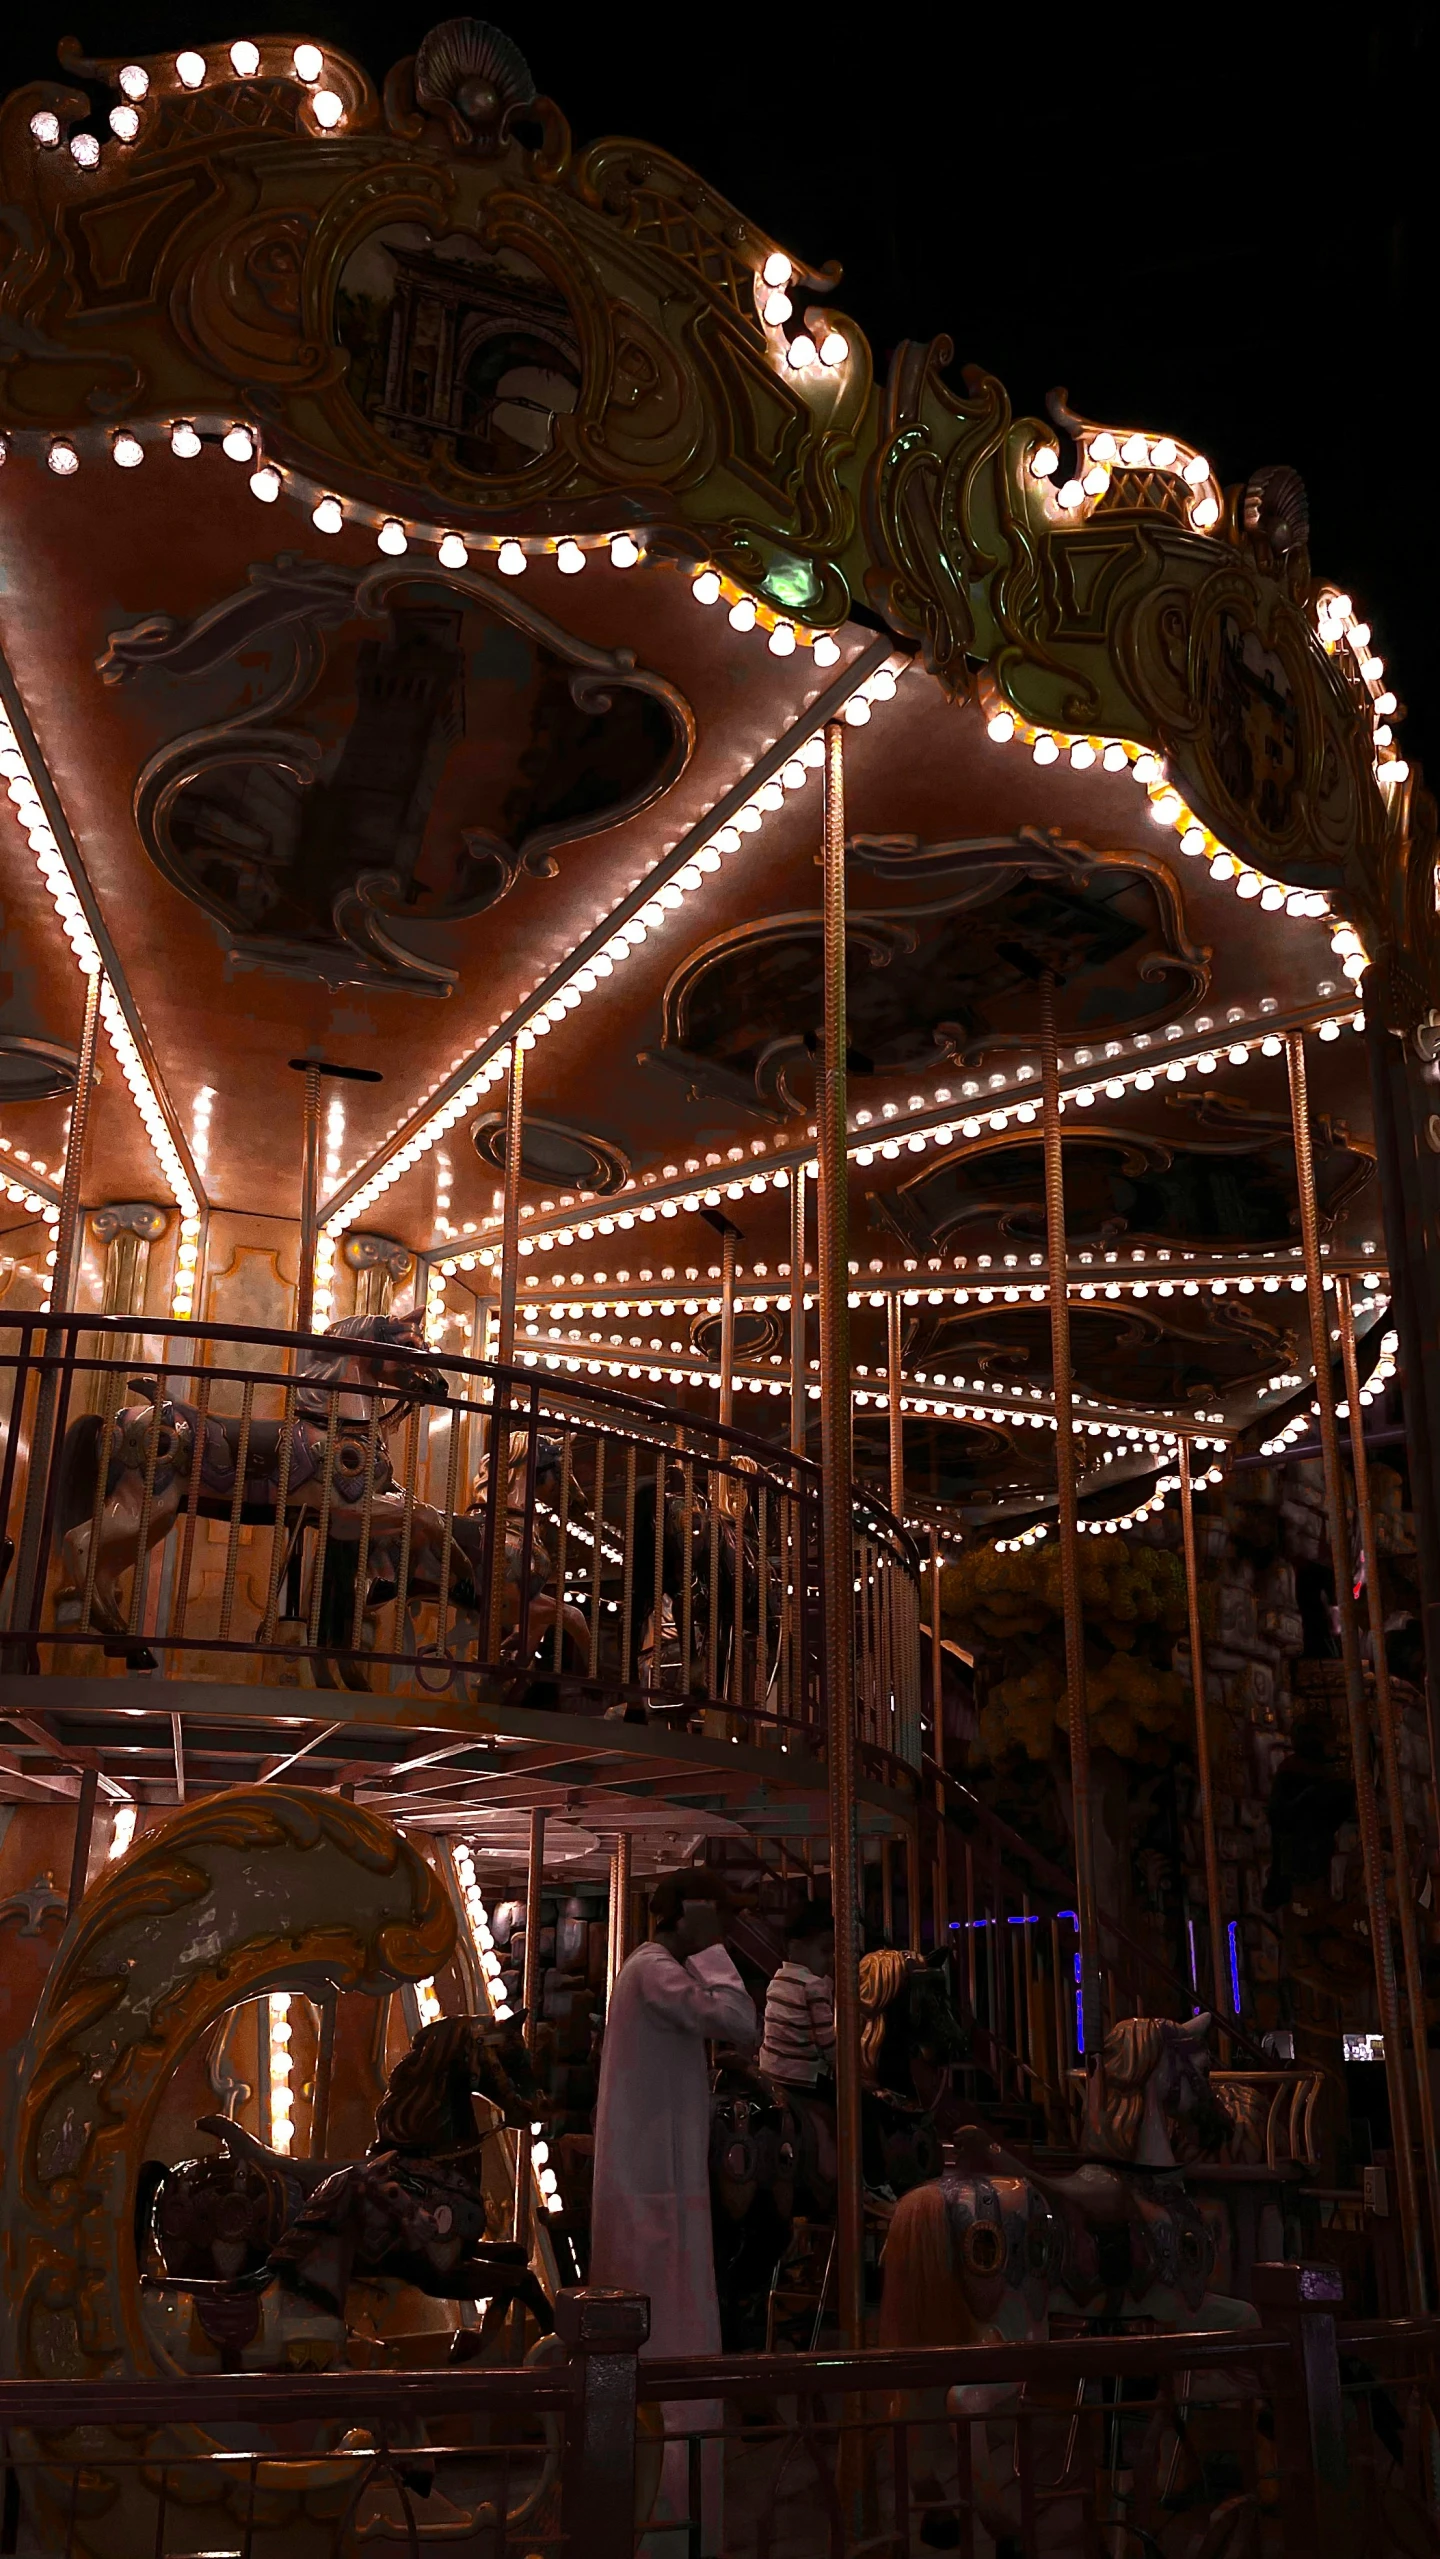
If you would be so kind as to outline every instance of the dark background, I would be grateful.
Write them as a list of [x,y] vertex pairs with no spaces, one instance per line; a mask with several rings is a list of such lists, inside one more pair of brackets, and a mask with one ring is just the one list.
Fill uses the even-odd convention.
[[[1309,486],[1315,567],[1347,586],[1368,614],[1405,709],[1401,748],[1440,777],[1440,675],[1430,602],[1437,564],[1435,429],[1430,411],[1438,173],[1437,12],[1415,0],[1351,11],[1307,5],[1216,11],[1182,0],[1010,0],[1004,14],[930,8],[649,5],[581,10],[508,0],[500,19],[581,140],[627,132],[675,152],[795,254],[845,268],[836,298],[869,335],[880,372],[898,339],[948,335],[958,367],[974,362],[1001,376],[1018,410],[1040,410],[1051,385],[1066,385],[1081,412],[1110,423],[1176,432],[1202,446],[1228,485],[1262,462],[1291,461]],[[307,35],[357,56],[378,81],[444,9],[317,6],[308,0],[149,8],[123,0],[63,16],[14,0],[0,15],[0,84],[55,78],[54,40],[70,28],[97,54],[146,54],[270,31]]]

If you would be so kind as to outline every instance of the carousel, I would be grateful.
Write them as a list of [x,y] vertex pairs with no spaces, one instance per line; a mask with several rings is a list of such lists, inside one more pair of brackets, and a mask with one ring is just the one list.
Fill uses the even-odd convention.
[[[1273,461],[1228,486],[1173,423],[1089,417],[1061,390],[1031,419],[942,340],[901,346],[882,380],[838,283],[652,143],[577,143],[506,34],[468,18],[439,25],[383,85],[320,42],[265,37],[142,59],[82,56],[0,107],[9,252],[0,275],[0,759],[6,966],[0,985],[0,2162],[1,2552],[294,2554],[442,2540],[484,2556],[852,2552],[1261,2554],[1438,2546],[1438,1822],[1440,977],[1435,824],[1365,603],[1312,567],[1303,477]],[[590,2277],[597,2104],[616,1980],[656,1929],[654,1884],[697,1869],[758,2022],[781,1964],[833,1938],[833,2061],[804,2092],[712,2046],[708,2205],[722,2352],[665,2354],[657,2301]]]

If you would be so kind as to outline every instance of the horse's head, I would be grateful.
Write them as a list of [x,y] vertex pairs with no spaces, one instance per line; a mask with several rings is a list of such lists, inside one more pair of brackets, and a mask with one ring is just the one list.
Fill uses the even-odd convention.
[[970,2042],[953,2004],[950,1985],[948,1948],[937,1948],[923,1964],[913,1967],[906,1977],[907,2017],[912,2053],[933,2066],[944,2068],[966,2059]]
[[500,2107],[506,2125],[519,2128],[532,2123],[550,2112],[550,2099],[537,2080],[523,2034],[524,2012],[519,2010],[507,2019],[497,2021],[476,2017],[469,2019],[471,2090]]
[[1106,2036],[1099,2067],[1087,2086],[1086,2152],[1152,2166],[1174,2165],[1174,2137],[1181,2136],[1188,2151],[1223,2149],[1235,2126],[1210,2087],[1209,2013],[1186,2020],[1132,2018],[1119,2021]]
[[[323,1337],[327,1349],[304,1355],[298,1373],[319,1383],[349,1383],[364,1389],[375,1389],[406,1405],[444,1403],[450,1399],[446,1377],[430,1355],[419,1311],[401,1316],[362,1316],[343,1318],[330,1326]],[[334,1355],[327,1354],[330,1344],[337,1345]]]

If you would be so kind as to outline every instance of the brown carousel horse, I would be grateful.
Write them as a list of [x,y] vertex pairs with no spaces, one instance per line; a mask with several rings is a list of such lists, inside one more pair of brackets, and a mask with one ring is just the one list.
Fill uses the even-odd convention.
[[[320,1639],[349,1648],[355,1555],[368,1511],[371,1542],[402,1531],[406,1505],[391,1466],[385,1434],[418,1405],[448,1401],[446,1378],[426,1357],[421,1319],[417,1316],[343,1318],[298,1359],[292,1418],[251,1420],[244,1436],[240,1523],[274,1525],[284,1471],[284,1513],[293,1553],[303,1526],[318,1513],[330,1485]],[[62,1449],[58,1505],[63,1579],[56,1606],[64,1619],[80,1611],[90,1585],[87,1630],[121,1638],[127,1630],[118,1592],[121,1578],[141,1562],[141,1545],[158,1546],[185,1510],[228,1521],[232,1517],[244,1426],[240,1415],[208,1412],[199,1449],[199,1407],[167,1396],[156,1407],[157,1381],[138,1377],[130,1383],[142,1398],[109,1421],[90,1413],[71,1422]],[[418,1501],[411,1506],[411,1540],[417,1562],[444,1554],[443,1519],[432,1506]],[[469,1596],[467,1560],[453,1556],[456,1598]]]
[[[771,2287],[799,2216],[824,2226],[834,2222],[838,2160],[833,2097],[764,2079],[752,2068],[724,2063],[716,2072],[712,2097],[711,2168],[712,2227],[722,2330],[727,2352],[763,2346]],[[885,2202],[937,2177],[943,2153],[932,2110],[948,2082],[949,2071],[968,2052],[968,2039],[951,2002],[946,1948],[927,1958],[887,1947],[862,1956],[859,1969],[862,2088],[862,2172],[867,2190]]]
[[532,2078],[518,2014],[499,2025],[471,2016],[445,2017],[422,2027],[393,2072],[376,2114],[374,2142],[358,2162],[297,2158],[274,2151],[225,2116],[201,2117],[196,2126],[224,2144],[224,2152],[180,2163],[145,2162],[136,2195],[137,2256],[143,2270],[152,2243],[164,2274],[141,2274],[148,2288],[193,2291],[202,2328],[232,2354],[260,2329],[259,2293],[272,2282],[341,2319],[351,2281],[388,2277],[441,2300],[488,2299],[489,2307],[479,2334],[459,2332],[457,2353],[483,2353],[516,2301],[530,2311],[543,2335],[552,2327],[551,2311],[520,2246],[491,2242],[480,2174],[485,2135],[477,2129],[472,2098],[485,2097],[512,2128],[530,2124],[543,2100]]

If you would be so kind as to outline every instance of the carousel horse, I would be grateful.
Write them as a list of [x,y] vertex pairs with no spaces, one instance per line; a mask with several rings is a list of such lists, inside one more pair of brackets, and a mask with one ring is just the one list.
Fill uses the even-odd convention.
[[[826,2225],[834,2220],[838,2163],[833,2096],[762,2079],[752,2068],[722,2063],[713,2083],[711,2151],[712,2226],[722,2327],[727,2352],[764,2343],[766,2309],[777,2266],[786,2254],[797,2216]],[[903,1950],[880,1949],[860,1958],[862,2172],[867,2190],[885,2202],[937,2177],[943,2156],[932,2112],[954,2065],[965,2058],[969,2041],[951,2002],[946,1948],[925,1959]]]
[[[589,1624],[581,1608],[563,1601],[551,1587],[555,1561],[535,1516],[526,1575],[525,1532],[529,1493],[529,1442],[526,1433],[510,1434],[505,1492],[501,1619],[501,1657],[521,1666],[553,1661],[553,1632],[558,1607],[563,1617],[562,1667],[588,1668]],[[452,1604],[476,1611],[488,1634],[488,1604],[484,1586],[491,1458],[486,1452],[473,1479],[466,1510],[456,1512],[451,1525],[452,1567],[447,1597]],[[373,1609],[397,1597],[399,1538],[389,1529],[371,1545],[372,1576],[366,1604]],[[441,1597],[442,1542],[436,1539],[424,1554],[415,1553],[407,1585],[407,1599],[417,1604],[435,1604]],[[535,1507],[558,1501],[562,1476],[562,1454],[559,1442],[540,1435],[535,1443]]]
[[[336,1570],[332,1551],[357,1546],[368,1513],[371,1540],[403,1527],[406,1503],[391,1466],[385,1434],[418,1405],[448,1401],[446,1378],[427,1360],[420,1317],[344,1318],[298,1358],[291,1420],[252,1419],[245,1440],[240,1522],[273,1526],[285,1471],[284,1511],[292,1552],[304,1523],[317,1514],[330,1486],[325,1569]],[[88,1629],[123,1638],[127,1627],[118,1592],[122,1575],[140,1565],[142,1532],[147,1549],[160,1543],[191,1505],[204,1517],[229,1521],[233,1514],[243,1424],[240,1415],[207,1413],[203,1443],[197,1450],[198,1406],[165,1397],[155,1406],[162,1381],[135,1377],[130,1384],[141,1398],[108,1422],[99,1414],[80,1415],[67,1429],[60,1464],[58,1519],[63,1577],[56,1607],[77,1613],[89,1582]],[[431,1505],[413,1503],[410,1530],[416,1557],[443,1550],[443,1521]],[[326,1630],[348,1648],[351,1626],[340,1595],[321,1589]],[[368,1446],[374,1422],[373,1467]],[[455,1559],[462,1586],[465,1564]]]
[[259,2331],[259,2293],[272,2282],[341,2320],[351,2280],[391,2278],[439,2300],[489,2299],[484,2325],[457,2350],[482,2353],[517,2301],[530,2311],[543,2335],[553,2326],[549,2307],[520,2246],[487,2241],[488,2215],[480,2177],[484,2135],[476,2128],[472,2098],[481,2095],[514,2127],[531,2123],[542,2100],[532,2078],[518,2014],[499,2027],[470,2016],[443,2018],[422,2027],[393,2072],[376,2114],[374,2142],[360,2161],[295,2158],[272,2150],[225,2116],[206,2116],[196,2126],[222,2142],[225,2151],[177,2165],[145,2162],[137,2193],[137,2254],[143,2266],[152,2241],[165,2272],[141,2277],[148,2287],[192,2291],[202,2328],[231,2353]]

